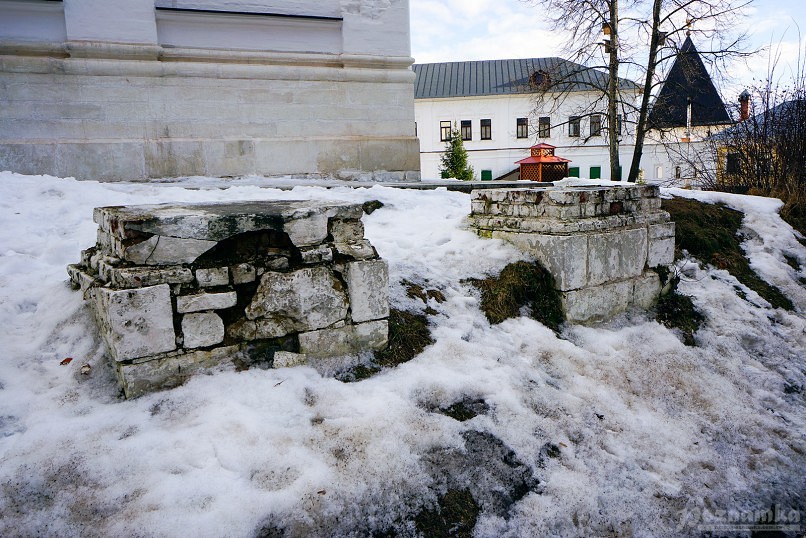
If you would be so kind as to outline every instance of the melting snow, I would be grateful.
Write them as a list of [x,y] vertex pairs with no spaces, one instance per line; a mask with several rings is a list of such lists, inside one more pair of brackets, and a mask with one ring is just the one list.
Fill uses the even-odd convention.
[[[734,291],[735,279],[723,271],[693,268],[681,286],[708,318],[695,347],[685,347],[672,332],[636,311],[597,327],[567,326],[559,337],[535,321],[522,317],[491,327],[478,308],[478,294],[461,280],[491,274],[524,256],[503,242],[480,239],[464,227],[470,196],[451,192],[299,185],[281,191],[264,179],[224,182],[199,177],[183,183],[110,184],[0,173],[0,528],[2,536],[250,536],[269,522],[312,536],[365,536],[400,519],[436,497],[422,457],[445,447],[463,447],[462,431],[479,430],[496,436],[533,470],[540,486],[511,507],[509,515],[483,514],[476,527],[476,536],[594,536],[632,532],[638,536],[700,535],[697,525],[722,510],[763,511],[773,505],[805,511],[806,291],[782,255],[794,256],[806,268],[806,250],[777,214],[779,203],[763,198],[672,190],[665,192],[722,202],[745,212],[745,247],[755,270],[790,296],[797,311],[770,310],[758,296],[741,299]],[[386,206],[365,218],[366,236],[389,263],[394,307],[424,308],[405,294],[402,278],[442,290],[447,299],[431,322],[435,343],[410,362],[360,383],[344,384],[306,367],[197,376],[182,387],[123,402],[81,294],[70,290],[64,267],[94,242],[93,206],[175,202],[312,198],[352,201],[381,200]],[[490,411],[463,423],[430,411],[466,397],[485,399]],[[559,458],[542,458],[541,449],[549,442],[561,448]],[[84,363],[92,365],[91,376],[79,373]]]

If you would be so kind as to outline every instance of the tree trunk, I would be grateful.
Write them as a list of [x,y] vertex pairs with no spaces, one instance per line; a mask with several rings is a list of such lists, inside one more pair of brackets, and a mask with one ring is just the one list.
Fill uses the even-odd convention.
[[618,0],[610,0],[609,6],[610,10],[610,25],[611,29],[609,59],[609,76],[607,93],[608,97],[609,147],[611,175],[610,179],[615,181],[620,179],[619,174],[620,165],[619,158],[619,140],[617,119],[618,115],[618,82],[619,62],[618,13]]
[[657,65],[657,54],[660,43],[660,16],[662,0],[653,0],[653,4],[652,23],[650,47],[642,98],[639,115],[636,127],[634,152],[628,177],[628,182],[636,182],[639,174],[645,136],[649,129],[647,124],[648,120],[649,105],[653,80]]

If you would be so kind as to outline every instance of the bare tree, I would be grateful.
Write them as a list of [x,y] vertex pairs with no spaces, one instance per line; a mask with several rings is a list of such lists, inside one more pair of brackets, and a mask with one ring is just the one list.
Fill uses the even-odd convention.
[[[553,29],[567,35],[564,47],[569,60],[580,65],[576,70],[546,74],[550,82],[539,87],[536,93],[539,106],[544,106],[547,99],[553,99],[555,106],[566,99],[575,90],[588,89],[598,96],[589,103],[588,114],[595,114],[604,101],[606,109],[611,178],[619,178],[620,168],[618,148],[620,143],[620,115],[626,128],[634,137],[635,143],[628,179],[634,182],[638,177],[646,134],[653,128],[650,122],[651,101],[659,86],[663,84],[667,67],[677,55],[686,37],[693,33],[707,47],[699,51],[719,73],[734,56],[748,54],[740,49],[745,34],[735,35],[731,32],[752,0],[523,0],[544,7]],[[642,79],[640,86],[625,80],[632,77]]]

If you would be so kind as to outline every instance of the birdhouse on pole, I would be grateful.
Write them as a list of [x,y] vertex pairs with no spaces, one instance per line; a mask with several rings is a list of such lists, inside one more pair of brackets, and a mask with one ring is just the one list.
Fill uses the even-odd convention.
[[520,179],[541,182],[549,182],[561,180],[568,176],[568,164],[570,160],[563,158],[554,155],[555,146],[543,143],[534,145],[530,149],[532,155],[515,163],[520,165]]

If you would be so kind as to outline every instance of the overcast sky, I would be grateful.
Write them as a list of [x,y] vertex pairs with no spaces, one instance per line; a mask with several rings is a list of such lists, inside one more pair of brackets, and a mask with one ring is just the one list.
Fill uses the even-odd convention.
[[[412,55],[418,63],[449,61],[563,56],[561,49],[562,36],[551,32],[547,27],[544,10],[523,0],[410,0],[411,14]],[[777,72],[780,78],[787,79],[797,62],[798,52],[806,49],[806,0],[755,0],[746,17],[746,30],[751,34],[750,48],[771,47],[781,55]],[[766,79],[769,54],[765,51],[755,57],[737,64],[732,71],[735,80],[719,83],[726,98],[738,88],[752,84],[753,78]]]

